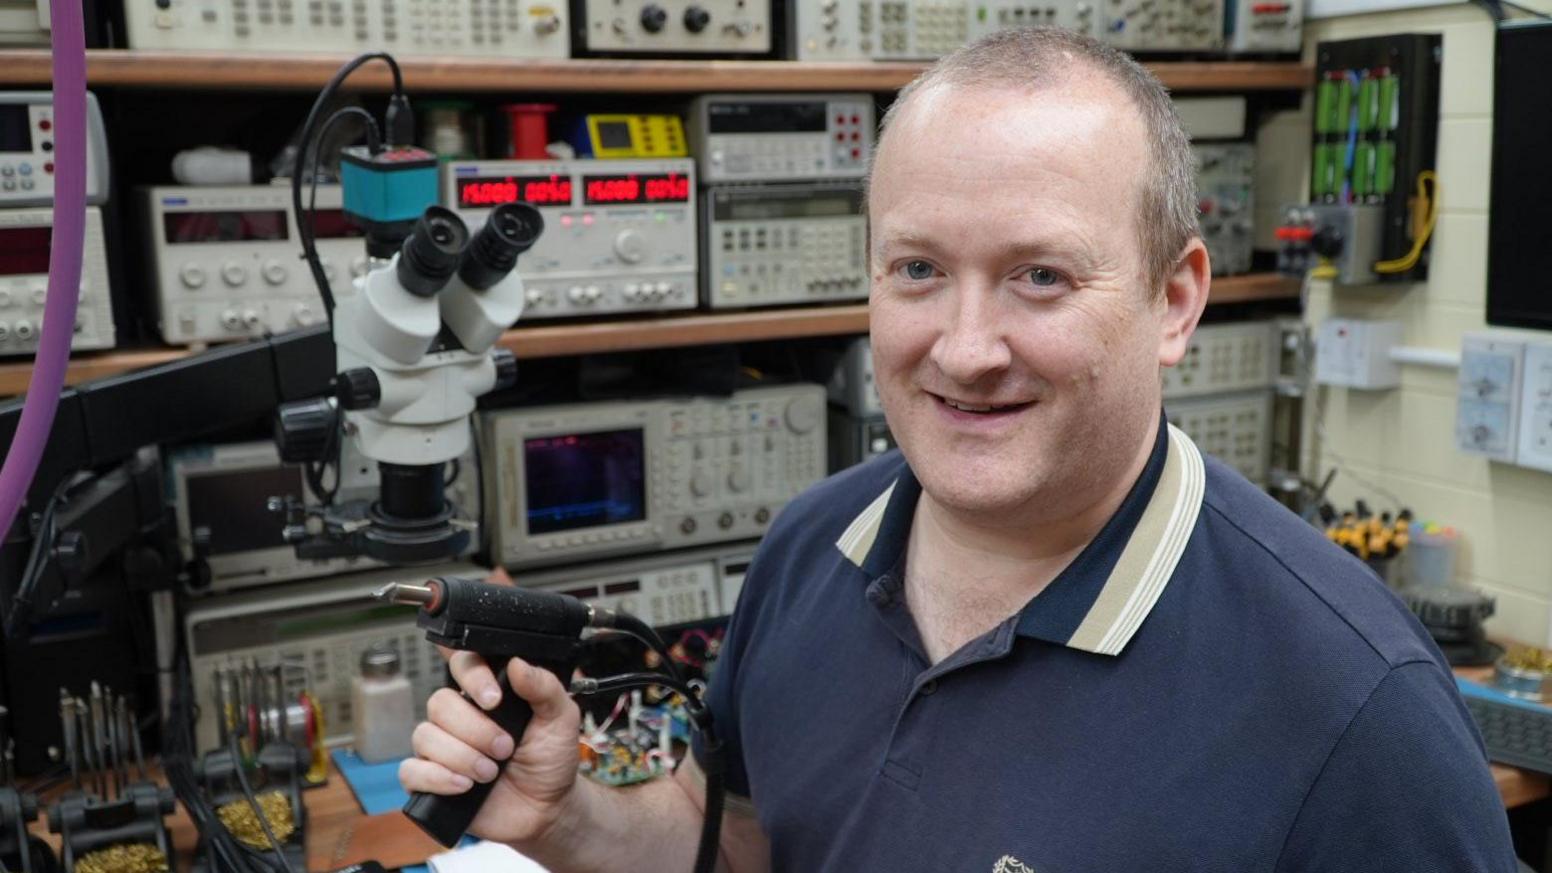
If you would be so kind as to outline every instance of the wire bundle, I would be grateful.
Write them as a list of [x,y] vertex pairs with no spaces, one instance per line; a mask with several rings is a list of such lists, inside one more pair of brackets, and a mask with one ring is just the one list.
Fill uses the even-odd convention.
[[[208,799],[194,771],[195,747],[193,733],[195,718],[190,670],[186,651],[179,654],[168,723],[165,727],[163,760],[168,782],[189,814],[208,853],[212,873],[295,873],[269,826],[262,804],[255,798],[239,762],[237,772],[248,805],[259,812],[254,817],[269,840],[270,852],[264,852],[249,845],[231,831]],[[234,752],[234,761],[241,757]]]

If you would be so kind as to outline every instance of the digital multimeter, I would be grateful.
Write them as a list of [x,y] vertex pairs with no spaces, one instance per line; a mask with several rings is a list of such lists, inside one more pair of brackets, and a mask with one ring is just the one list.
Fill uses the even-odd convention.
[[608,159],[684,157],[688,155],[685,133],[682,120],[674,115],[612,114],[589,114],[581,117],[575,126],[571,142],[579,157]]

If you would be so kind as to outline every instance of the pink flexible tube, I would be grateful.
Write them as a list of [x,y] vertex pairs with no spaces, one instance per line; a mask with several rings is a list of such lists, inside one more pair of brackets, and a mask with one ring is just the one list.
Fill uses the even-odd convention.
[[70,352],[79,293],[85,222],[86,128],[86,67],[82,5],[77,2],[54,2],[50,4],[52,36],[53,107],[56,170],[49,280],[40,343],[18,428],[0,470],[0,537],[10,530],[35,474],[57,409]]

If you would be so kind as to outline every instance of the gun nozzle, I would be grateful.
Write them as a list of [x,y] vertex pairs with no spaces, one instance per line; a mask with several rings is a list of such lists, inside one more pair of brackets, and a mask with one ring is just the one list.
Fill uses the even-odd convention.
[[437,599],[437,591],[430,586],[416,585],[404,583],[388,583],[373,593],[373,597],[379,600],[395,603],[427,606],[434,603]]

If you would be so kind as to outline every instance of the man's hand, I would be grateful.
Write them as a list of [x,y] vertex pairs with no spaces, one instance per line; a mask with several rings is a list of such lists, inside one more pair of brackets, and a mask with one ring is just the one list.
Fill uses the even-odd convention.
[[[507,842],[532,840],[543,834],[560,816],[577,780],[580,711],[554,674],[514,658],[507,667],[508,683],[530,704],[534,714],[522,737],[511,737],[484,713],[499,704],[501,692],[494,674],[479,654],[438,647],[446,659],[455,682],[478,704],[478,708],[451,688],[439,689],[427,703],[427,721],[418,725],[412,738],[415,757],[405,760],[400,767],[400,782],[407,791],[454,795],[467,791],[474,783],[501,779],[470,828],[475,836]],[[515,584],[503,569],[497,568],[485,581],[496,584]]]
[[414,757],[400,764],[400,782],[407,791],[454,795],[464,793],[476,782],[499,780],[469,831],[476,836],[510,843],[537,840],[563,816],[577,782],[580,711],[553,674],[514,658],[506,670],[511,688],[531,705],[534,715],[521,738],[511,737],[484,713],[500,700],[495,678],[484,661],[472,652],[455,652],[449,664],[455,680],[480,704],[478,708],[449,687],[437,691],[428,702],[428,720],[417,726],[413,736]]

